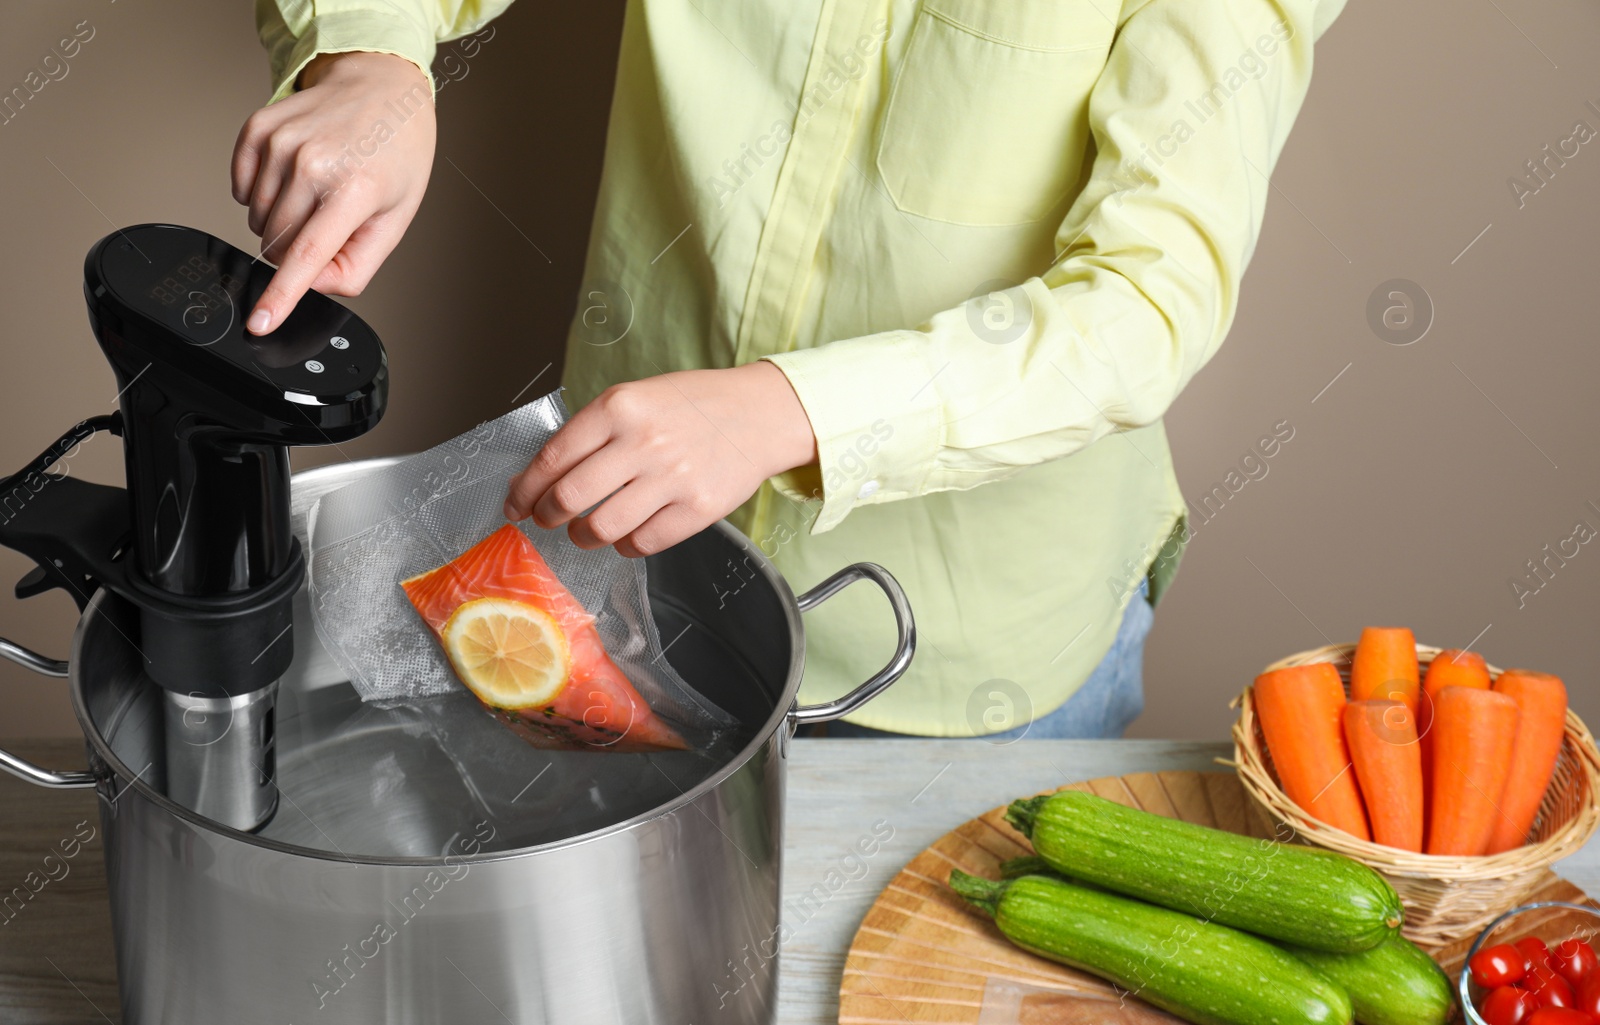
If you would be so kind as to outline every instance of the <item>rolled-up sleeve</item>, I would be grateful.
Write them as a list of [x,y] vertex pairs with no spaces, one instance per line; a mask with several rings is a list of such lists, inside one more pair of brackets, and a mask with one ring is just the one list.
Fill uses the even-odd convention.
[[256,0],[255,13],[258,33],[268,53],[273,86],[272,103],[294,92],[300,72],[317,54],[358,51],[391,53],[414,62],[428,78],[430,90],[437,91],[431,69],[437,44],[474,32],[505,10],[512,0]]
[[[1055,234],[1057,258],[1037,276],[1003,291],[939,313],[915,329],[887,331],[763,357],[783,369],[810,418],[818,443],[819,463],[772,479],[778,491],[798,500],[823,498],[811,532],[831,530],[858,504],[893,501],[1000,480],[1041,462],[1066,457],[1112,432],[1146,426],[1160,419],[1180,391],[1218,349],[1235,315],[1240,280],[1255,247],[1269,191],[1268,180],[1310,85],[1314,43],[1343,7],[1343,0],[1149,0],[1122,21],[1088,105],[1095,155],[1089,177]],[[827,468],[845,457],[867,466],[839,487],[829,487]]]

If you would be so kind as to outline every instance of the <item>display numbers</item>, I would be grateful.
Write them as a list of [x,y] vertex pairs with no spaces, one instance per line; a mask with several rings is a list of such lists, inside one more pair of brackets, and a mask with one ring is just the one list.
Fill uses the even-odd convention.
[[186,308],[198,307],[206,311],[216,311],[230,304],[243,290],[244,282],[226,273],[218,274],[217,268],[200,256],[193,256],[177,267],[150,291],[150,297],[167,307],[183,303]]

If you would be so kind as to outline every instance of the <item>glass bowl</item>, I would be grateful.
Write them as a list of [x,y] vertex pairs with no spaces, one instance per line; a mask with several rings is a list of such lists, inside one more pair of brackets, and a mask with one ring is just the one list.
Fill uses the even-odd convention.
[[1470,960],[1482,949],[1504,943],[1510,943],[1525,936],[1537,936],[1553,950],[1559,942],[1573,938],[1582,939],[1594,944],[1600,933],[1600,910],[1588,906],[1564,902],[1551,901],[1526,904],[1509,910],[1490,923],[1476,938],[1467,954],[1459,973],[1458,992],[1465,1021],[1472,1025],[1487,1025],[1476,1010],[1485,991],[1471,979]]

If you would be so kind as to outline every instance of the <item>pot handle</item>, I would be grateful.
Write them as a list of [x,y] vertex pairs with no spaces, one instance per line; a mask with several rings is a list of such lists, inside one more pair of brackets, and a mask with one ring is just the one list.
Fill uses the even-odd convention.
[[[91,772],[72,770],[57,772],[45,770],[0,748],[0,768],[26,781],[51,789],[87,789],[96,786],[96,779]],[[54,677],[66,677],[68,666],[66,662],[46,657],[0,637],[0,656],[41,674]]]
[[96,778],[91,772],[79,770],[51,771],[35,765],[0,748],[0,768],[24,780],[49,789],[88,789],[96,786]]
[[32,670],[42,675],[64,679],[68,674],[68,662],[47,657],[8,640],[0,636],[0,657]]
[[883,590],[889,601],[896,620],[898,637],[895,653],[888,663],[871,677],[846,695],[828,703],[796,707],[789,712],[790,727],[832,721],[848,714],[870,701],[900,677],[910,665],[916,645],[916,633],[912,610],[903,589],[888,571],[875,563],[861,562],[845,567],[799,597],[796,604],[802,613],[820,604],[850,584],[859,580],[870,580]]

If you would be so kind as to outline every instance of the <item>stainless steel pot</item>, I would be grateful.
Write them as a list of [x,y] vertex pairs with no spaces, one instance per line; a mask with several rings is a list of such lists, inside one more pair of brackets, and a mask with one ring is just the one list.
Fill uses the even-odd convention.
[[[543,815],[518,813],[532,782],[487,797],[414,712],[362,705],[317,641],[301,592],[294,664],[280,685],[277,756],[283,806],[259,836],[238,832],[190,812],[163,795],[162,706],[157,689],[141,672],[131,608],[103,591],[78,623],[68,667],[9,645],[0,655],[70,680],[73,703],[90,748],[88,773],[51,772],[5,754],[3,766],[46,787],[95,787],[100,798],[124,1018],[127,1025],[500,1023],[566,1025],[750,1025],[774,1021],[782,939],[779,892],[786,750],[796,725],[837,719],[870,699],[905,672],[916,645],[911,610],[894,578],[876,564],[852,564],[798,599],[754,544],[724,522],[648,560],[652,605],[673,665],[692,685],[752,726],[749,739],[710,767],[653,756],[579,754],[556,759],[571,776],[573,759],[626,759],[675,783],[669,799],[638,810],[616,801],[583,811],[596,826],[579,835],[537,842]],[[801,614],[856,580],[870,580],[885,591],[898,621],[898,646],[889,664],[849,694],[827,705],[796,707],[806,649]],[[295,476],[296,530],[315,497],[387,462],[374,459]]]

